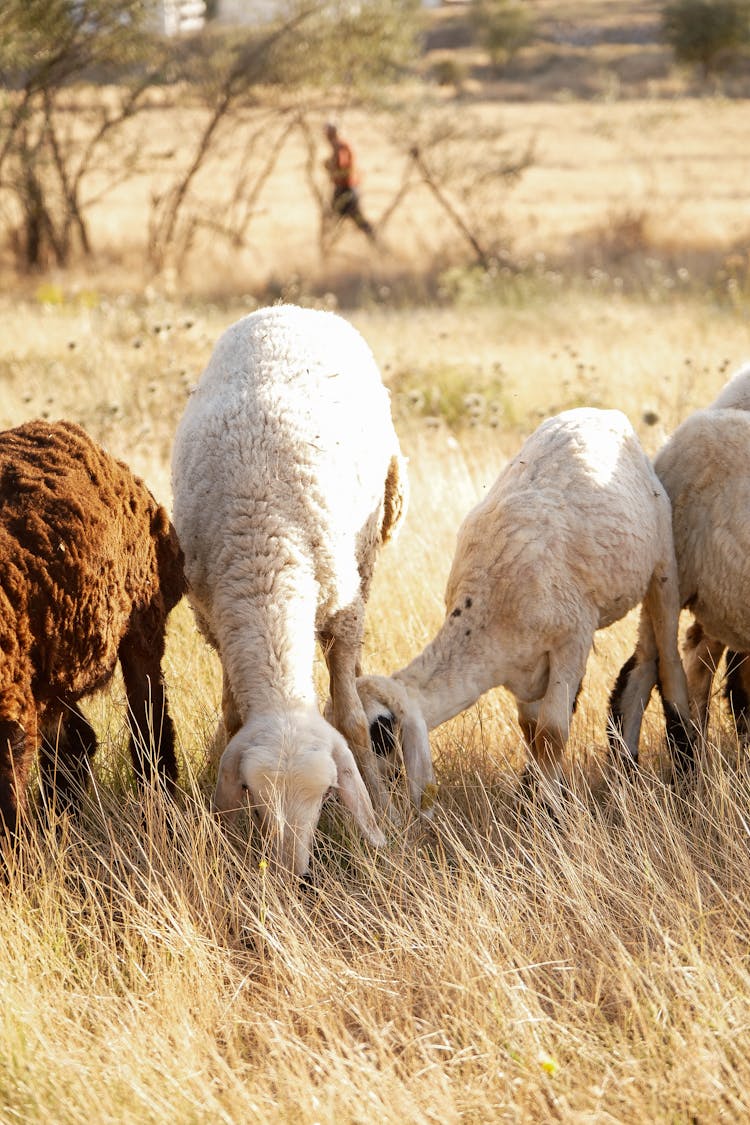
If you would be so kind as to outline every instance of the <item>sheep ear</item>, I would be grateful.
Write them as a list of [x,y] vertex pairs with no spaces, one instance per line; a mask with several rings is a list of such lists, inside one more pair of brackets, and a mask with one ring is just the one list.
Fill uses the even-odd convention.
[[337,771],[337,789],[342,802],[354,818],[366,839],[374,846],[384,846],[386,842],[385,837],[378,827],[370,797],[358,769],[353,755],[343,738],[336,738],[333,749],[333,758]]
[[212,800],[212,807],[215,812],[229,812],[236,811],[238,804],[239,776],[239,765],[242,747],[236,738],[231,740],[221,756],[217,773],[217,778]]
[[383,544],[394,538],[400,528],[408,506],[409,490],[408,472],[405,458],[400,454],[391,458],[385,484],[383,518],[381,528],[381,540]]
[[397,717],[400,729],[402,753],[412,802],[426,818],[432,816],[437,793],[427,726],[422,715],[406,712]]

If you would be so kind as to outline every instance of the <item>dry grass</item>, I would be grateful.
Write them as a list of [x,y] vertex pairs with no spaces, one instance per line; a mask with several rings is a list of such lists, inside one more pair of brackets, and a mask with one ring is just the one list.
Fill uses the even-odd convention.
[[[181,745],[184,793],[168,830],[160,803],[136,804],[125,759],[124,709],[119,684],[87,708],[102,735],[96,783],[79,823],[59,825],[59,838],[37,828],[13,867],[0,923],[0,1119],[4,1122],[304,1122],[602,1121],[705,1122],[746,1118],[750,1085],[750,895],[747,878],[750,781],[719,708],[706,769],[695,793],[678,797],[660,782],[664,751],[658,712],[647,716],[644,783],[603,785],[605,703],[612,676],[633,643],[633,617],[598,637],[574,723],[570,752],[571,796],[559,826],[535,810],[518,822],[511,799],[522,754],[513,708],[500,690],[433,734],[441,801],[432,827],[411,826],[379,854],[370,853],[335,814],[320,833],[313,887],[304,893],[272,881],[254,853],[239,854],[222,836],[205,808],[212,778],[206,755],[220,699],[217,668],[183,604],[171,621],[166,668]],[[659,440],[640,415],[652,403],[666,429],[712,394],[750,349],[743,312],[688,298],[654,303],[612,299],[593,290],[538,297],[519,307],[359,311],[352,318],[372,343],[389,380],[413,482],[412,507],[399,541],[384,554],[370,604],[366,664],[385,671],[407,660],[436,628],[457,523],[542,413],[580,401],[624,404],[648,444]],[[158,299],[6,303],[0,425],[40,414],[75,417],[169,498],[168,451],[175,421],[220,329],[239,314],[239,307],[190,306]],[[482,391],[500,364],[504,414],[462,403],[443,376],[443,398],[423,408],[436,372],[466,373],[466,387]]]
[[658,785],[622,790],[606,810],[585,793],[556,829],[536,814],[516,825],[507,812],[507,779],[471,752],[443,773],[444,797],[432,831],[405,835],[377,858],[343,837],[321,844],[314,888],[302,895],[271,882],[257,864],[232,853],[201,806],[187,804],[170,842],[157,809],[148,810],[145,829],[139,809],[103,794],[63,847],[42,839],[12,878],[0,940],[4,986],[2,1090],[5,1120],[279,1121],[695,1120],[742,1119],[747,1111],[748,942],[746,860],[747,781],[724,768],[710,769],[700,795],[683,805]]
[[[745,246],[750,228],[745,207],[744,143],[746,128],[745,102],[723,98],[656,100],[639,97],[579,101],[558,91],[531,102],[495,100],[484,90],[466,100],[448,100],[435,89],[423,96],[422,121],[459,114],[496,133],[496,143],[487,149],[487,164],[503,162],[502,153],[519,154],[534,143],[533,163],[514,188],[499,184],[487,206],[495,224],[491,231],[479,227],[483,242],[507,250],[522,267],[540,254],[570,266],[587,267],[601,253],[616,273],[626,267],[623,250],[700,265],[704,257],[714,268],[723,256]],[[299,278],[322,285],[348,275],[376,280],[433,271],[440,262],[465,256],[466,247],[426,186],[414,191],[388,226],[380,245],[374,249],[356,229],[345,231],[332,252],[322,259],[318,241],[319,215],[305,182],[305,154],[301,141],[292,136],[259,199],[246,248],[228,247],[214,236],[204,238],[180,277],[167,271],[158,284],[173,295],[189,292],[222,297],[269,286],[280,290]],[[163,181],[156,175],[143,175],[111,193],[91,214],[92,244],[107,249],[86,266],[86,278],[109,290],[130,286],[144,275],[150,197]],[[405,167],[403,118],[352,109],[340,112],[343,126],[358,150],[365,179],[362,191],[365,212],[376,224],[396,195]],[[171,169],[184,165],[190,153],[188,142],[198,129],[199,113],[177,106],[151,113],[142,143],[145,152],[172,147]],[[251,115],[236,124],[218,163],[209,164],[197,185],[200,196],[221,212],[254,122]],[[635,219],[640,223],[636,245],[612,245],[612,233]],[[326,192],[322,167],[324,146],[321,140],[319,187]]]
[[[476,75],[457,89],[416,82],[387,92],[391,112],[357,109],[347,91],[333,91],[319,121],[335,113],[360,156],[364,211],[376,223],[388,211],[401,183],[416,118],[422,141],[436,121],[474,123],[489,168],[498,168],[533,144],[533,163],[513,188],[498,180],[479,208],[489,223],[470,218],[488,249],[507,251],[522,268],[541,254],[567,268],[602,264],[627,272],[630,257],[667,256],[690,269],[716,269],[723,256],[743,253],[746,277],[748,232],[744,159],[749,65],[721,74],[708,89],[674,66],[658,35],[660,3],[652,0],[623,7],[619,0],[586,0],[572,5],[528,0],[539,19],[539,37],[502,70],[491,72],[476,48],[450,52]],[[212,230],[198,238],[195,251],[180,277],[168,270],[157,280],[162,291],[225,298],[243,291],[287,290],[301,279],[320,288],[348,277],[372,281],[433,273],[443,263],[466,255],[467,247],[425,184],[414,190],[391,220],[377,248],[352,227],[325,258],[320,255],[318,206],[307,181],[307,150],[296,132],[284,143],[277,165],[255,203],[246,246],[228,245]],[[138,148],[142,172],[107,193],[90,212],[91,242],[99,251],[85,266],[85,280],[111,292],[145,283],[149,218],[153,201],[189,163],[205,116],[167,88],[155,94],[151,109],[122,133],[122,152]],[[267,93],[267,106],[237,115],[217,154],[196,178],[194,209],[205,216],[230,215],[236,177],[253,183],[259,164],[246,165],[248,140],[275,100]],[[64,130],[76,136],[90,130],[113,91],[95,88],[72,92]],[[455,209],[472,216],[456,167],[457,154],[444,185]],[[316,166],[318,189],[327,195],[322,129]],[[465,7],[434,13],[433,19],[466,25]],[[93,198],[113,180],[104,167],[86,188]],[[0,247],[0,267],[9,265],[7,247]],[[421,68],[429,76],[432,53],[427,51]],[[445,154],[438,148],[430,159],[438,165]]]

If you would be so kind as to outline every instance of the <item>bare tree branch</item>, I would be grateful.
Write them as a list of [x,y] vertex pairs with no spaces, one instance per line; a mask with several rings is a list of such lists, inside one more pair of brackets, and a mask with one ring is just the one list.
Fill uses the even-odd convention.
[[185,174],[164,198],[164,213],[154,217],[150,237],[150,251],[154,265],[159,268],[163,263],[168,247],[172,244],[179,215],[194,179],[203,165],[210,150],[214,136],[222,122],[239,95],[244,92],[257,73],[263,56],[275,43],[289,35],[316,11],[313,5],[304,9],[266,37],[262,42],[249,46],[239,53],[235,63],[227,73],[219,89],[219,94],[197,144],[191,161]]

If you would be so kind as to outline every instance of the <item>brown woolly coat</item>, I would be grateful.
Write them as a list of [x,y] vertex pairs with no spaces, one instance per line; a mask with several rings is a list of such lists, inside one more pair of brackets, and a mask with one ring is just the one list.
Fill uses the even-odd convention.
[[105,452],[76,423],[34,421],[0,433],[0,815],[13,833],[33,758],[43,736],[41,771],[46,792],[71,801],[86,777],[87,761],[97,747],[94,732],[76,705],[79,699],[107,683],[119,657],[127,693],[133,759],[140,781],[149,777],[155,765],[172,786],[176,775],[173,726],[167,710],[160,670],[167,615],[185,591],[182,554],[167,513],[128,467]]

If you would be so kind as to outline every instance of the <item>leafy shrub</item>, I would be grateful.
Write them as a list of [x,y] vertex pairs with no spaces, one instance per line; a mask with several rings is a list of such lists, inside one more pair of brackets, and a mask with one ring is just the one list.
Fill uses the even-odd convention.
[[488,52],[494,64],[505,62],[534,37],[534,21],[524,7],[512,0],[471,0],[471,19],[480,42]]
[[447,56],[434,61],[430,73],[432,78],[441,86],[453,86],[459,89],[467,79],[467,66],[462,62],[452,57]]
[[746,0],[675,0],[665,6],[662,13],[662,24],[664,36],[679,62],[700,66],[705,76],[716,69],[729,52],[743,49],[750,41],[750,3]]

